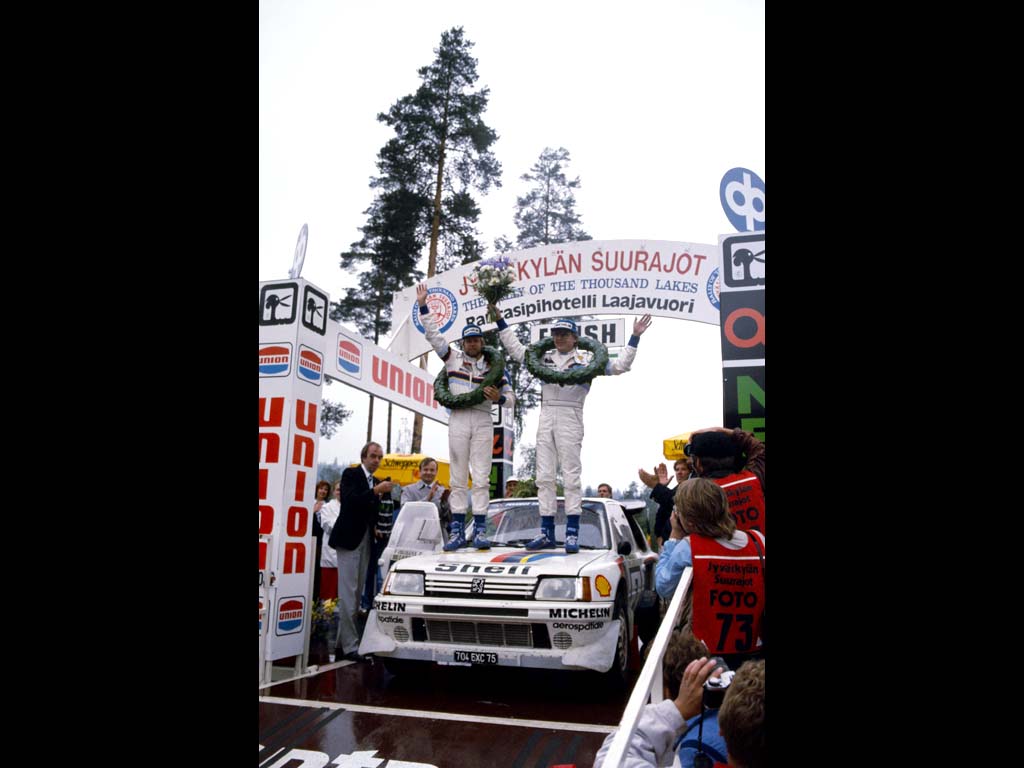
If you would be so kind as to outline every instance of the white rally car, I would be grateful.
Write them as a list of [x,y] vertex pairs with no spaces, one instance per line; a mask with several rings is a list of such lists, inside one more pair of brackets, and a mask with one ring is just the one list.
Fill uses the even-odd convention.
[[583,500],[578,553],[567,556],[563,547],[565,523],[563,500],[559,498],[555,532],[560,547],[530,552],[523,546],[539,533],[540,516],[536,497],[493,500],[489,505],[487,533],[493,548],[481,551],[469,546],[450,553],[440,551],[440,540],[428,555],[400,549],[401,559],[385,559],[383,565],[392,565],[368,618],[359,653],[374,653],[394,675],[423,663],[515,666],[560,669],[592,669],[622,680],[625,676],[641,601],[648,618],[658,609],[653,590],[656,559],[636,522],[618,501],[598,497]]

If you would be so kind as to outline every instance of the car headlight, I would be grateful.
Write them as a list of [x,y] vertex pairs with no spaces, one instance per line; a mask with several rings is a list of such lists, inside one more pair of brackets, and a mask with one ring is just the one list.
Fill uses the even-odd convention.
[[391,575],[387,592],[391,594],[406,595],[418,595],[422,596],[424,593],[424,575],[421,573],[407,572],[397,572]]
[[576,600],[576,578],[543,578],[539,581],[536,591],[535,596],[537,600]]

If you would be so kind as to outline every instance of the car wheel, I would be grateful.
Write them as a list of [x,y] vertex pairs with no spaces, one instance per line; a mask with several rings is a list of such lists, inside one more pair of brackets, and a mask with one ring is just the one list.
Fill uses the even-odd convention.
[[620,623],[614,660],[611,669],[605,674],[606,678],[613,686],[620,687],[625,686],[628,681],[628,674],[630,647],[630,627],[627,614],[625,592],[621,589],[617,595],[614,606],[613,619],[618,619]]

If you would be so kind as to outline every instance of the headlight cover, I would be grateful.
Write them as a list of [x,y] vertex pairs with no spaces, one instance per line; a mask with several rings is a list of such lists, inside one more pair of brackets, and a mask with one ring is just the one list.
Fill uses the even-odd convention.
[[388,591],[390,594],[405,595],[417,595],[422,596],[424,593],[424,577],[423,573],[410,572],[397,572],[392,574],[389,583]]
[[540,600],[576,600],[576,579],[567,577],[548,577],[540,580],[537,586],[535,594],[535,599]]

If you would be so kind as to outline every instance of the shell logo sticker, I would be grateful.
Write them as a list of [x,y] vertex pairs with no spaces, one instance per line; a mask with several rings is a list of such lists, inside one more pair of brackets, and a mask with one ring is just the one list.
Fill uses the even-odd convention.
[[608,579],[603,575],[598,575],[595,579],[595,587],[598,593],[603,597],[608,597],[611,592],[611,585]]

